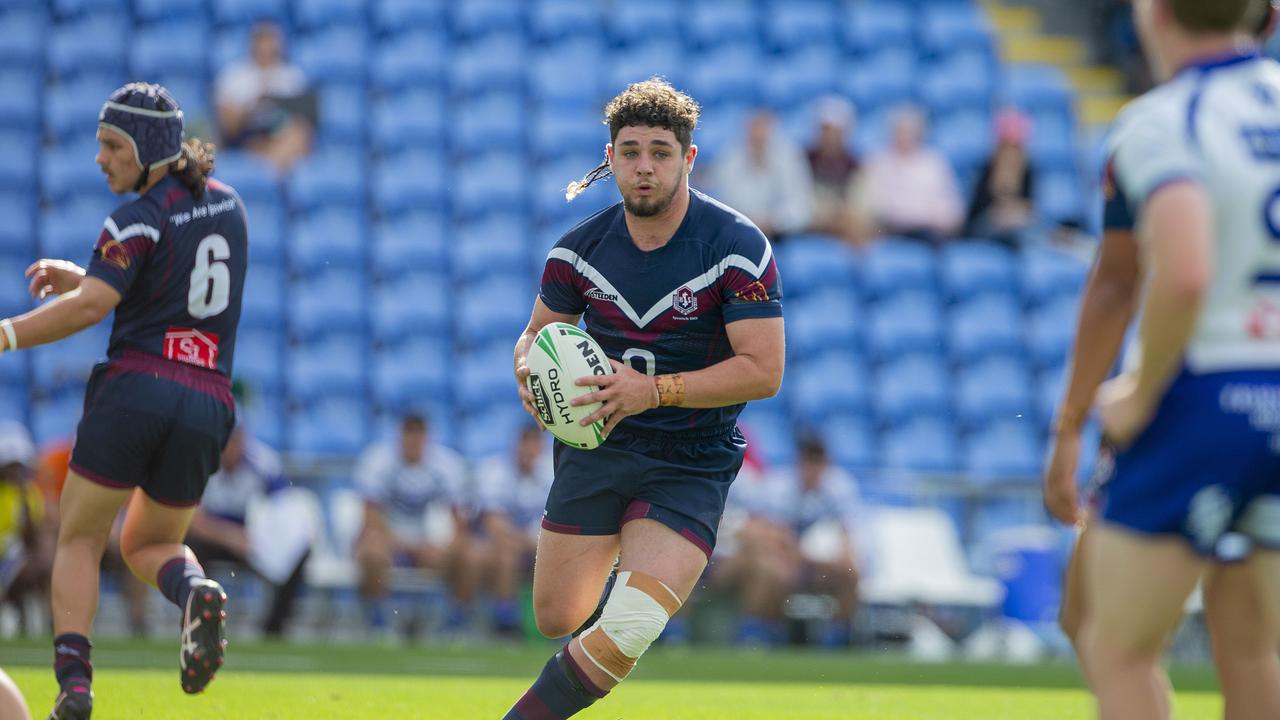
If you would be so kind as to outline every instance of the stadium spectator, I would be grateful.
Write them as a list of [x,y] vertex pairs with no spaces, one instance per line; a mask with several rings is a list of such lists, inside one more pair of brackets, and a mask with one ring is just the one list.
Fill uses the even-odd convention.
[[216,79],[215,101],[221,137],[224,147],[246,149],[261,155],[283,172],[288,170],[301,158],[310,153],[316,112],[316,100],[301,69],[284,61],[282,32],[274,23],[265,22],[255,25],[251,33],[250,58],[223,69]]
[[737,633],[737,642],[752,644],[775,644],[782,636],[783,611],[787,599],[794,591],[807,589],[828,592],[836,597],[838,611],[823,630],[819,642],[826,647],[848,646],[857,598],[858,573],[851,534],[852,519],[859,505],[856,483],[846,472],[831,464],[824,443],[815,437],[800,439],[798,466],[771,473],[764,482],[743,485],[741,501],[750,515],[739,531],[737,579],[742,589],[743,617]]
[[1034,170],[1028,157],[1026,145],[1031,128],[1029,118],[1018,110],[1008,109],[1000,113],[996,121],[997,147],[983,168],[972,198],[966,222],[966,234],[972,237],[987,238],[1015,246],[1034,221],[1033,186]]
[[280,459],[271,448],[245,431],[244,426],[237,426],[221,456],[221,468],[210,478],[187,535],[186,542],[203,566],[216,562],[230,563],[254,572],[272,586],[272,602],[261,629],[269,637],[278,637],[282,634],[304,580],[304,571],[310,548],[309,536],[301,544],[295,540],[296,533],[277,532],[273,534],[271,554],[287,556],[265,568],[257,560],[267,554],[252,545],[255,535],[250,533],[247,523],[250,502],[274,495],[287,487]]
[[864,179],[870,212],[881,233],[935,241],[952,237],[960,230],[964,217],[964,210],[954,170],[945,157],[923,144],[927,121],[918,109],[909,106],[898,109],[892,119],[893,141],[891,147],[872,158],[867,165]]
[[[371,625],[378,631],[387,630],[386,602],[391,590],[392,567],[406,566],[441,572],[452,599],[445,625],[454,630],[466,624],[467,612],[486,567],[471,531],[467,509],[465,469],[461,458],[454,452],[430,441],[428,422],[422,415],[409,414],[402,418],[398,442],[377,444],[365,450],[356,465],[355,480],[365,500],[365,519],[355,550],[361,595],[369,604]],[[450,522],[436,520],[447,512]]]
[[518,634],[520,627],[519,605],[516,600],[517,589],[526,579],[532,566],[543,509],[553,480],[553,460],[547,446],[547,438],[536,426],[530,425],[522,429],[512,454],[492,458],[482,463],[477,472],[477,509],[481,514],[481,526],[492,552],[494,611],[494,625],[499,634]]
[[847,100],[833,95],[820,101],[817,110],[818,130],[815,142],[807,151],[813,183],[814,209],[810,229],[814,232],[841,237],[859,245],[870,234],[865,221],[865,213],[858,205],[857,200],[860,196],[858,185],[860,160],[849,148],[849,137],[856,121],[856,110]]
[[47,600],[57,526],[49,522],[42,495],[31,479],[37,455],[30,435],[24,426],[16,422],[0,424],[0,605],[11,604],[17,611],[23,632],[43,632],[45,628],[34,628],[26,614],[26,601],[32,597],[43,597]]
[[813,180],[803,151],[781,133],[776,132],[775,118],[769,110],[759,109],[747,119],[744,143],[730,149],[711,170],[710,181],[719,198],[751,219],[770,240],[778,240],[787,235],[802,232],[809,227],[813,215],[814,197]]

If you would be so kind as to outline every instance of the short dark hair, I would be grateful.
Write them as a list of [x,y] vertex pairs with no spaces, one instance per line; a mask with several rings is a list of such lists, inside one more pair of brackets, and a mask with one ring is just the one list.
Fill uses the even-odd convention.
[[415,412],[409,412],[402,416],[401,423],[401,427],[402,431],[410,431],[427,432],[429,429],[429,423],[425,415]]
[[630,126],[646,126],[671,130],[686,152],[692,143],[692,134],[697,125],[701,110],[698,104],[688,95],[677,90],[663,78],[654,77],[647,80],[630,84],[625,90],[610,101],[605,109],[605,122],[610,126],[610,142],[616,141],[620,129]]
[[799,438],[797,443],[800,459],[818,462],[825,462],[828,457],[826,445],[818,435],[811,433],[805,433]]
[[1186,30],[1193,33],[1230,33],[1238,31],[1242,26],[1254,0],[1168,0],[1176,22]]

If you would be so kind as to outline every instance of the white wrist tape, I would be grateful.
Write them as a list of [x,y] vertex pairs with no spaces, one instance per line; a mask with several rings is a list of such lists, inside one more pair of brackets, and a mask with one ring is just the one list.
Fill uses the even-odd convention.
[[7,318],[0,321],[0,330],[2,330],[7,340],[7,346],[5,350],[10,351],[18,349],[18,345],[15,331],[11,320]]

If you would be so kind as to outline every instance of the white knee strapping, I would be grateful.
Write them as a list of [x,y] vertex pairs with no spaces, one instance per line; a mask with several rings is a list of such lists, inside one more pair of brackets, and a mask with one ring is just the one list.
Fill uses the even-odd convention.
[[[622,655],[632,660],[640,657],[662,632],[670,617],[680,607],[681,601],[670,588],[653,577],[628,571],[620,573],[597,623],[582,636],[584,650],[588,645],[588,635],[602,631]],[[588,658],[616,680],[621,680],[618,663],[604,657],[596,658],[588,651]]]

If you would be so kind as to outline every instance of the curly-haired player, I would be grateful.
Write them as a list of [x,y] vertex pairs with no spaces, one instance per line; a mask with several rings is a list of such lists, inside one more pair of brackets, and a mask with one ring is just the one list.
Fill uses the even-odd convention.
[[[582,632],[549,660],[535,683],[506,715],[507,720],[546,720],[570,717],[597,700],[625,678],[691,592],[712,551],[727,492],[742,463],[745,443],[734,422],[746,402],[773,396],[780,386],[785,361],[780,282],[768,240],[746,217],[687,185],[697,152],[691,136],[700,115],[696,102],[659,79],[631,84],[605,108],[611,143],[606,146],[606,162],[569,188],[570,197],[611,172],[623,201],[590,217],[568,232],[549,253],[531,320],[515,349],[515,374],[526,409],[538,417],[525,386],[527,351],[537,331],[553,321],[577,323],[581,316],[610,359],[616,374],[577,382],[601,387],[574,403],[604,402],[583,424],[606,418],[604,444],[591,452],[556,444],[554,481],[546,505],[535,563],[534,606],[538,629],[551,638]],[[596,618],[592,618],[616,559],[619,571]]]

